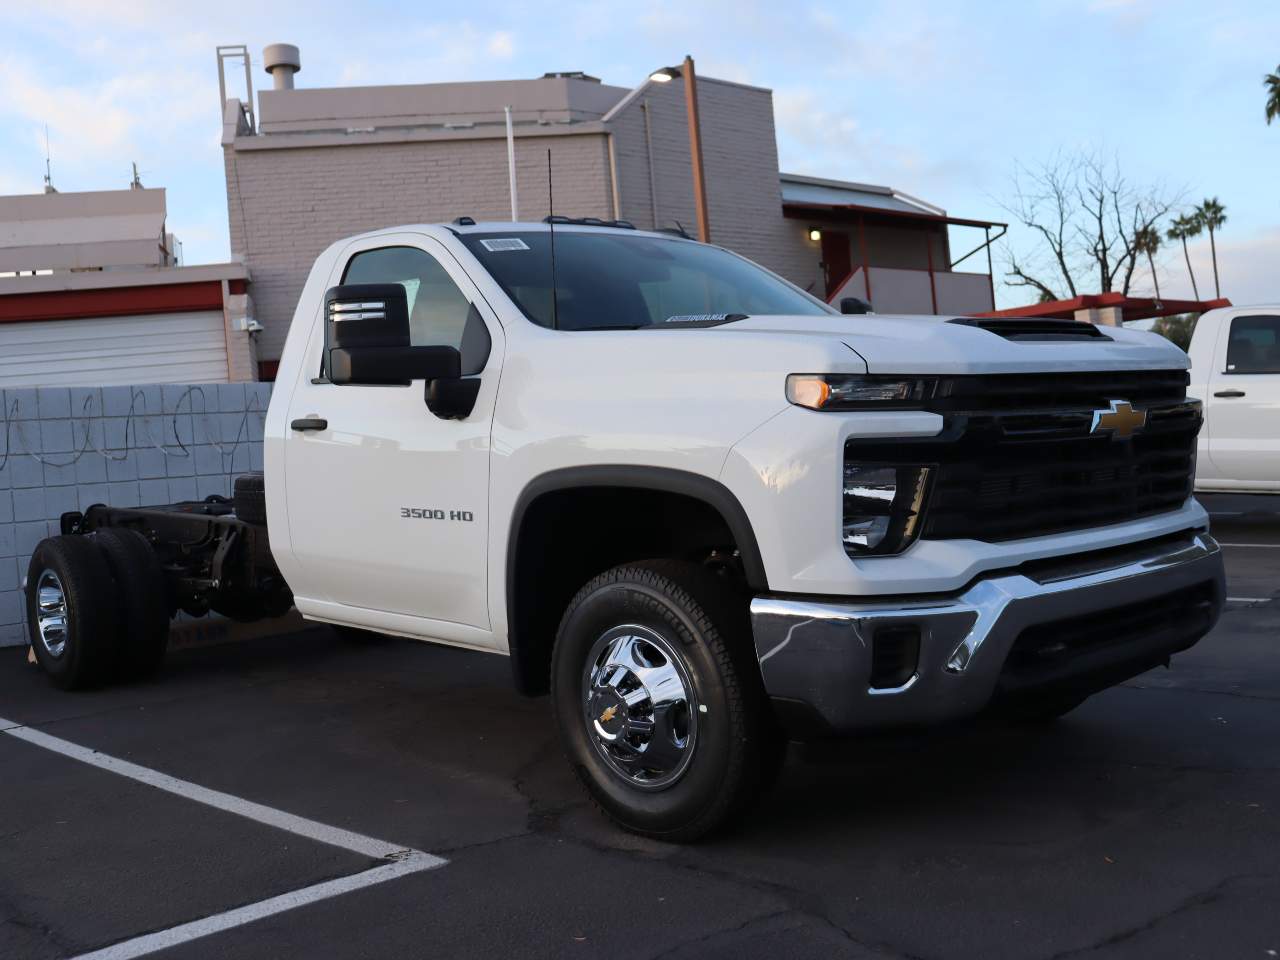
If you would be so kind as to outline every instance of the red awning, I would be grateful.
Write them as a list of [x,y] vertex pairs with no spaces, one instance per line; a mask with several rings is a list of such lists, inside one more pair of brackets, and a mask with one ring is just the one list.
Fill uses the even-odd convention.
[[1202,313],[1211,309],[1231,306],[1231,302],[1225,298],[1203,301],[1128,297],[1120,293],[1112,292],[1079,296],[1066,300],[1053,301],[983,313],[978,316],[1074,319],[1077,311],[1095,308],[1120,308],[1124,322],[1188,313]]

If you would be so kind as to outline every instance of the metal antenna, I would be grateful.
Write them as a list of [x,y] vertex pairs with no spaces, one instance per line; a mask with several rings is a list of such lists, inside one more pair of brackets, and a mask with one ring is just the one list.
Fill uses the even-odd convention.
[[554,230],[555,218],[552,179],[552,170],[551,151],[548,147],[547,156],[549,210],[548,222],[550,237],[549,241],[550,249],[552,294],[552,329],[558,330],[558,291],[556,277],[556,264]]
[[44,177],[44,192],[48,193],[57,192],[52,184],[51,175],[51,156],[49,136],[47,122],[45,128],[46,164],[46,173]]

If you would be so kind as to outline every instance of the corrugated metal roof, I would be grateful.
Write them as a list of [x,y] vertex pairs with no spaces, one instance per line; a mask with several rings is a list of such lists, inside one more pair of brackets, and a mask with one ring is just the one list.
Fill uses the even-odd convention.
[[801,203],[840,206],[852,205],[867,208],[882,209],[886,211],[937,216],[938,211],[924,205],[913,203],[895,195],[890,188],[859,184],[840,185],[831,181],[819,181],[814,178],[797,178],[784,176],[781,180],[782,198],[784,203]]

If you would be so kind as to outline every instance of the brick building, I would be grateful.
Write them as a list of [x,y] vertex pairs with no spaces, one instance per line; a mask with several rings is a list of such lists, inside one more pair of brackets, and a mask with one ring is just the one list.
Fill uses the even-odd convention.
[[[295,48],[279,45],[263,57],[277,88],[260,92],[257,104],[226,99],[222,132],[232,255],[251,269],[255,315],[265,328],[257,344],[264,378],[272,377],[299,294],[314,257],[335,238],[396,224],[447,221],[461,215],[492,221],[511,218],[506,111],[512,114],[518,218],[537,221],[548,214],[547,153],[550,149],[556,214],[628,220],[643,229],[683,226],[692,233],[696,222],[683,80],[644,83],[634,89],[611,86],[581,74],[551,74],[531,80],[295,90],[291,79],[300,61]],[[750,257],[820,297],[856,295],[870,300],[880,312],[970,313],[993,308],[990,274],[953,271],[949,227],[975,227],[977,245],[992,224],[948,217],[943,210],[885,187],[779,174],[771,90],[701,76],[697,85],[711,241]]]

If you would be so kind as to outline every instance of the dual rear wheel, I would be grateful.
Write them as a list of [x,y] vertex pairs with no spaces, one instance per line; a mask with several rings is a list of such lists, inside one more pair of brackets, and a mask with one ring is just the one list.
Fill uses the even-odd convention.
[[153,674],[163,660],[169,633],[169,616],[163,577],[158,558],[145,537],[133,530],[105,529],[86,535],[57,536],[42,541],[35,549],[28,568],[26,599],[30,641],[41,667],[55,685],[64,689],[78,689]]

